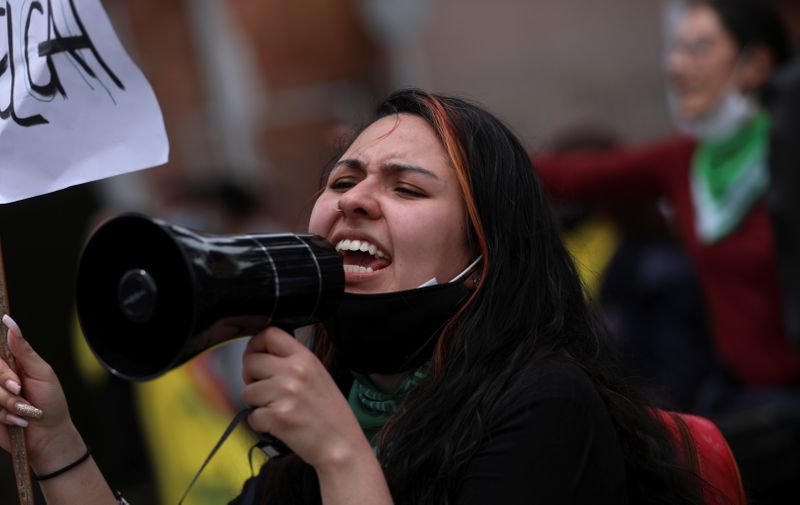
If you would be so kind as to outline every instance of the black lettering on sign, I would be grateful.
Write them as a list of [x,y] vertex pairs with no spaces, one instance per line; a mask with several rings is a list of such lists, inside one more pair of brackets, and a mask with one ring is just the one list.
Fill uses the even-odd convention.
[[10,75],[10,96],[8,106],[4,108],[0,107],[0,119],[6,120],[10,119],[21,126],[26,127],[49,123],[42,115],[36,115],[25,117],[19,117],[16,112],[14,101],[14,92],[16,81],[16,71],[14,63],[15,62],[13,48],[13,27],[11,6],[9,2],[6,2],[6,7],[0,7],[0,18],[4,17],[6,21],[8,46],[8,52],[0,61],[0,79],[3,78],[8,71]]
[[[19,84],[18,79],[24,79],[28,92],[41,102],[51,101],[57,95],[68,100],[68,94],[59,76],[55,58],[60,57],[69,57],[86,75],[99,82],[99,72],[107,76],[119,90],[125,91],[124,84],[103,59],[92,40],[75,6],[75,0],[56,0],[57,8],[61,7],[64,16],[68,13],[59,2],[68,1],[72,21],[77,29],[77,34],[61,34],[70,30],[66,27],[60,30],[56,22],[53,0],[46,0],[46,9],[41,0],[32,0],[27,6],[27,10],[20,19],[24,20],[24,27],[16,27],[23,30],[22,45],[24,69],[17,69],[14,54],[15,29],[10,1],[6,0],[4,6],[0,5],[0,22],[0,30],[6,29],[8,52],[0,58],[0,82],[8,78],[9,97],[7,106],[0,105],[0,119],[13,121],[20,126],[27,127],[50,123],[41,113],[21,118],[16,112],[14,92]],[[44,80],[36,81],[31,71],[35,58],[44,58],[47,71]],[[45,33],[47,38],[35,47],[31,47],[31,33]],[[90,83],[86,80],[86,85],[93,89]],[[40,30],[33,30],[34,26]]]

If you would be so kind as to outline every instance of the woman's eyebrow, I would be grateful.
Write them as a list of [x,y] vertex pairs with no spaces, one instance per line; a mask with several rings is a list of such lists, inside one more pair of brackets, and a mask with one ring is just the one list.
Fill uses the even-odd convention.
[[[433,171],[419,166],[393,162],[384,164],[380,168],[381,171],[395,176],[401,174],[410,172],[417,173],[436,180],[440,179]],[[365,165],[362,161],[357,159],[348,158],[342,159],[336,162],[331,172],[342,166],[352,169],[358,170],[363,172],[366,171]]]
[[363,163],[357,159],[351,159],[341,159],[335,163],[333,165],[324,176],[325,180],[329,182],[333,176],[337,174],[341,170],[345,169],[357,171],[362,174],[366,174],[366,169]]
[[357,159],[341,159],[334,164],[332,171],[342,166],[363,171],[365,170],[363,162]]
[[388,163],[382,166],[381,165],[381,170],[395,175],[411,172],[420,174],[438,181],[439,177],[432,171],[419,166],[397,163]]

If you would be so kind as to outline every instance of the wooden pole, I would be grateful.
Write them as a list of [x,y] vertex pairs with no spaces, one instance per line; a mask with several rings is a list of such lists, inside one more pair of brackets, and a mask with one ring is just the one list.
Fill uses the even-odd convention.
[[[26,448],[23,428],[15,426],[6,426],[9,436],[11,453],[20,505],[34,505],[34,499],[30,469]],[[0,243],[0,318],[4,314],[9,314],[8,294],[6,286],[5,272],[3,267],[2,248]],[[15,360],[10,351],[7,338],[7,329],[4,324],[0,324],[0,354],[16,374],[16,367]]]

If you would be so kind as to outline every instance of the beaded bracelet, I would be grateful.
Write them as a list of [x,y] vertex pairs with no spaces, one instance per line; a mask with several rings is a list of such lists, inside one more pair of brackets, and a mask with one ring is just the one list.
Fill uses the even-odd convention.
[[54,478],[63,474],[74,468],[82,463],[88,459],[91,455],[90,449],[88,445],[87,445],[85,453],[73,462],[57,470],[47,474],[39,476],[34,473],[32,473],[33,478],[37,481],[42,481]]

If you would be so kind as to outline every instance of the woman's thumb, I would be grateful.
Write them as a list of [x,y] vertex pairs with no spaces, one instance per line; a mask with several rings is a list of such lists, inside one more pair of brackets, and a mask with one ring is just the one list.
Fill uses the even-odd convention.
[[8,341],[9,347],[16,361],[18,372],[24,371],[26,375],[37,378],[42,379],[46,378],[52,372],[48,364],[41,358],[24,338],[18,324],[7,314],[2,316],[2,322],[8,329]]

